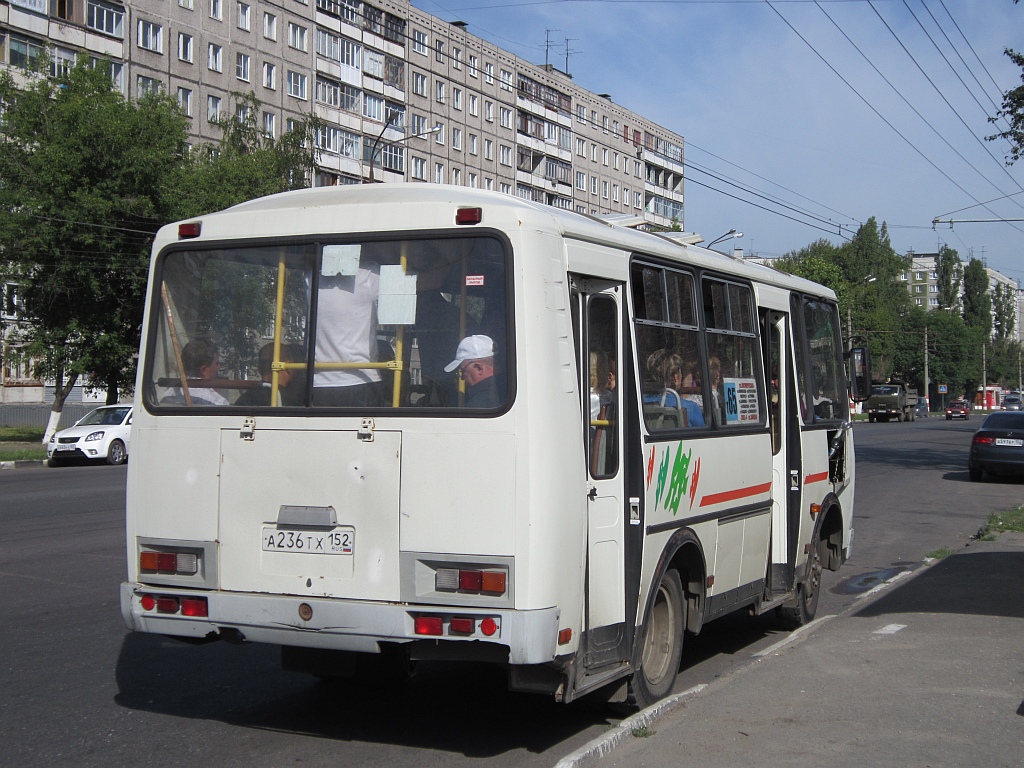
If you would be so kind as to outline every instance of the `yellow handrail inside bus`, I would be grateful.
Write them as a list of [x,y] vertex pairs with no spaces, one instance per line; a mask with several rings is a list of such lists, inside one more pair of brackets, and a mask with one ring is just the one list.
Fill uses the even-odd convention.
[[273,355],[271,369],[271,382],[270,403],[272,407],[277,406],[278,402],[280,365],[281,341],[283,317],[284,285],[286,271],[285,252],[283,248],[279,257],[273,344]]

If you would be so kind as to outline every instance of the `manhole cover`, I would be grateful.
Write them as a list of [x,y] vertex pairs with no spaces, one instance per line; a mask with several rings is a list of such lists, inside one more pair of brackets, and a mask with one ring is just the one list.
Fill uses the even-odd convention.
[[858,575],[842,581],[831,590],[835,593],[840,594],[858,594],[866,592],[878,585],[892,578],[907,569],[901,568],[890,568]]

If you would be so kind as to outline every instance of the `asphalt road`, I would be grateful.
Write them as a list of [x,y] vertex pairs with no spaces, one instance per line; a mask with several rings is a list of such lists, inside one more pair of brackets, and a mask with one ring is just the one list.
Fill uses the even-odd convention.
[[[502,674],[490,668],[426,666],[410,682],[371,684],[327,684],[279,670],[276,647],[189,644],[125,631],[119,614],[117,589],[124,576],[124,467],[86,466],[0,471],[0,647],[4,651],[0,665],[0,766],[247,766],[321,765],[400,766],[547,766],[604,732],[618,718],[605,707],[585,700],[565,707],[542,697],[506,693]],[[933,418],[908,424],[859,424],[856,433],[858,475],[854,557],[838,574],[828,574],[818,614],[836,613],[887,576],[913,566],[938,547],[960,547],[981,525],[989,513],[1021,502],[1019,481],[968,482],[966,467],[967,446],[980,420],[962,423]],[[711,680],[784,636],[770,618],[739,615],[714,622],[687,644],[677,691]]]

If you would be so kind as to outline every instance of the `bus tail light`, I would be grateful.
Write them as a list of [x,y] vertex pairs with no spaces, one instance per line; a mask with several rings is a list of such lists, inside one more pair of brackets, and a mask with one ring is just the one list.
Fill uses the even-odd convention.
[[140,554],[139,564],[141,573],[158,573],[180,575],[195,575],[198,571],[198,556],[193,553],[144,550]]
[[473,633],[476,627],[474,618],[452,617],[449,624],[449,629],[452,634],[458,634],[469,635]]
[[507,589],[507,573],[502,570],[439,568],[435,574],[435,590],[442,591],[481,594],[491,596],[500,596],[505,594]]
[[481,619],[467,616],[420,615],[414,617],[414,631],[416,635],[441,637],[442,636],[458,636],[467,637],[478,636],[492,637],[500,632],[500,621],[498,617],[487,616]]
[[201,233],[201,222],[197,222],[192,222],[179,223],[178,232],[179,239],[187,239],[199,237]]
[[482,208],[458,208],[456,214],[456,225],[466,225],[477,224],[482,221]]
[[443,619],[438,616],[417,616],[414,623],[415,633],[418,635],[426,635],[439,636],[443,634]]
[[160,614],[179,615],[191,617],[205,618],[209,616],[208,602],[206,597],[182,597],[163,595],[142,594],[140,598],[140,607],[147,612],[155,611]]

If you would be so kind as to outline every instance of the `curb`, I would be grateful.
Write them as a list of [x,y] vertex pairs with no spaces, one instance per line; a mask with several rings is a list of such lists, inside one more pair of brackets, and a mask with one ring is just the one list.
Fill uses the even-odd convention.
[[0,461],[0,471],[25,468],[30,467],[46,467],[46,459],[40,460],[26,460]]
[[[707,690],[713,683],[702,683],[686,691],[658,702],[646,709],[624,720],[606,733],[559,760],[553,768],[579,768],[608,755],[634,734],[635,729],[648,728],[681,706],[688,700]],[[926,559],[915,566],[897,574],[857,597],[843,610],[836,614],[830,614],[816,618],[808,624],[793,631],[777,643],[753,655],[714,683],[723,683],[768,657],[777,655],[818,628],[834,619],[842,617],[862,607],[864,598],[874,598],[904,578],[917,575],[936,560]]]
[[626,719],[608,732],[559,760],[554,768],[577,768],[587,762],[607,755],[627,739],[633,737],[634,730],[649,727],[666,715],[683,705],[686,701],[707,688],[707,684],[701,684],[682,693],[669,697]]

